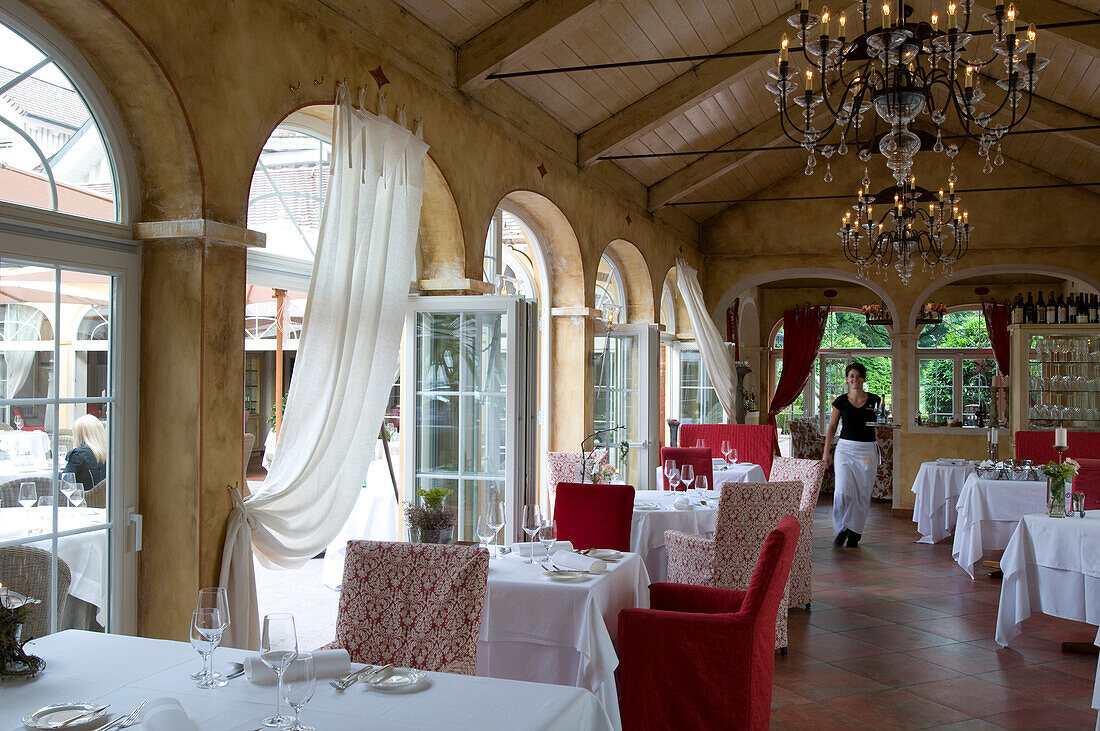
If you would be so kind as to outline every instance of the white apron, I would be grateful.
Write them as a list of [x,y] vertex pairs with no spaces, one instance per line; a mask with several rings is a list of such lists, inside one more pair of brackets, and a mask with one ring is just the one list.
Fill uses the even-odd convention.
[[835,490],[833,504],[833,514],[834,536],[846,529],[862,535],[868,512],[872,491],[876,477],[879,460],[876,441],[862,442],[843,439],[839,439],[834,450]]

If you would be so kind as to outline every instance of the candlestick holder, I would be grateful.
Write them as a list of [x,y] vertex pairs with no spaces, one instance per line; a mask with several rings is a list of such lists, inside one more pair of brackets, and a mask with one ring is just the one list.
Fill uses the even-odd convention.
[[1054,448],[1058,453],[1058,462],[1061,463],[1063,462],[1063,458],[1064,452],[1068,450],[1068,446],[1064,445],[1055,445]]
[[995,462],[999,461],[999,445],[989,442],[987,452],[987,456],[990,461]]

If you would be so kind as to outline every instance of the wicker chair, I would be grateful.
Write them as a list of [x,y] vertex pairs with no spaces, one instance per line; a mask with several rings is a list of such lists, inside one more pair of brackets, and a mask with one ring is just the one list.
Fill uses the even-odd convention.
[[49,496],[53,494],[50,477],[28,476],[29,477],[14,479],[0,484],[0,507],[17,507],[19,490],[21,484],[28,482],[36,483],[36,497]]
[[85,505],[90,508],[106,508],[106,499],[107,481],[106,478],[96,484],[92,489],[85,492]]
[[59,428],[57,438],[57,453],[61,458],[65,458],[68,453],[75,447],[73,433],[71,428]]
[[2,422],[0,422],[0,431],[9,431],[13,430],[13,427],[6,423]]
[[[50,552],[27,546],[9,546],[0,548],[0,583],[18,593],[42,600],[42,604],[32,609],[23,625],[22,640],[28,640],[44,636],[50,633],[49,614],[43,609],[49,605],[50,593]],[[59,628],[62,628],[62,619],[71,579],[71,571],[68,565],[58,558],[58,605],[56,609]]]

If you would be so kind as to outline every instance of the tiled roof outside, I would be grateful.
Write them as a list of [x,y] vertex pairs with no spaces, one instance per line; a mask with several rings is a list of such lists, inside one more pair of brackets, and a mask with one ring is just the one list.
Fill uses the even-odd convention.
[[[78,93],[71,89],[38,79],[32,76],[23,80],[4,93],[3,97],[28,116],[76,130],[83,126],[91,116],[86,105]],[[0,65],[0,86],[7,83],[20,73]]]

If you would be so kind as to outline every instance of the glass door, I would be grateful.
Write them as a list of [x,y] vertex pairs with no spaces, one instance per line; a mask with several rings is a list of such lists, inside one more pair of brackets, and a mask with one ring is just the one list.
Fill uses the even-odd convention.
[[[658,403],[659,335],[655,325],[614,325],[610,331],[595,335],[593,359],[593,380],[595,395],[593,409],[593,441],[597,447],[607,449],[611,463],[618,471],[623,481],[640,489],[654,489]],[[625,442],[627,450],[620,448]]]
[[529,361],[537,351],[537,309],[534,303],[518,297],[498,296],[463,297],[411,297],[406,324],[406,350],[403,434],[410,435],[406,459],[405,500],[415,502],[417,490],[437,488],[448,490],[446,505],[455,512],[456,540],[475,540],[474,529],[479,513],[490,498],[503,497],[511,533],[515,535],[523,505],[537,498],[535,475],[536,364]]

